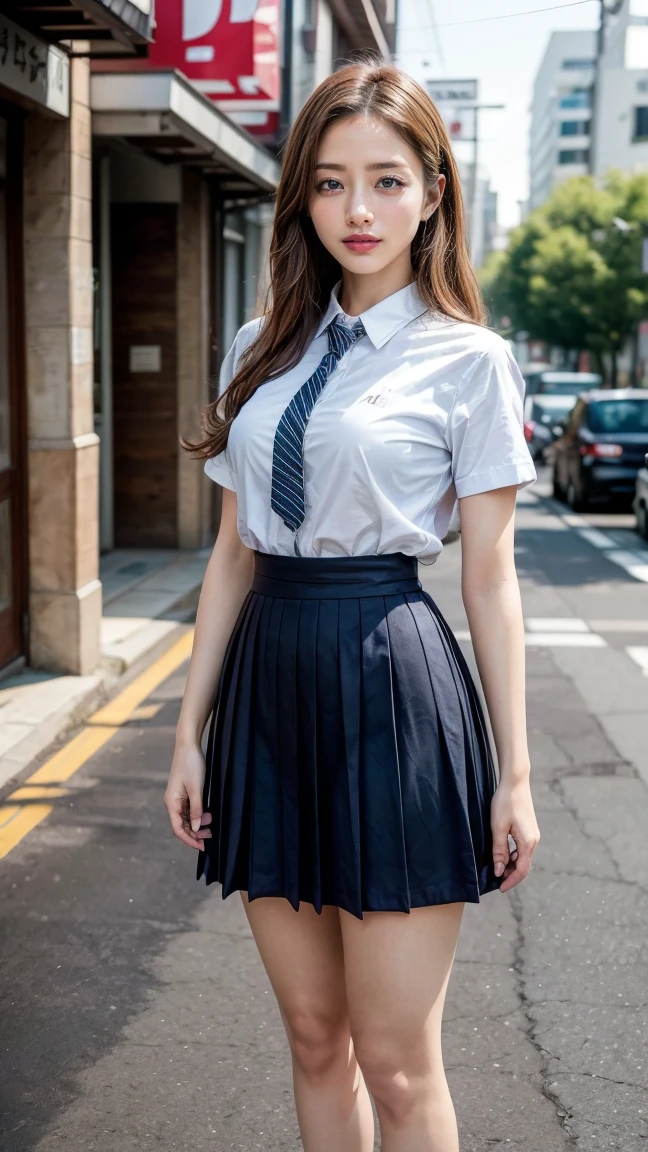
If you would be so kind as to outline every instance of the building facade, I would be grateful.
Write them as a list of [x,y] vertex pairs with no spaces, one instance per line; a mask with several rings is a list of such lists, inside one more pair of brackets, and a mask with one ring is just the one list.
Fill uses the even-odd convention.
[[648,170],[648,2],[644,0],[626,0],[617,14],[607,13],[605,19],[605,29],[595,88],[595,139],[593,143],[592,169],[597,177],[602,177],[610,169],[619,169],[629,173]]
[[529,206],[532,211],[544,203],[558,184],[589,171],[592,121],[592,93],[595,75],[596,33],[584,30],[553,32],[534,82],[531,112],[530,153],[530,191]]
[[[389,56],[395,16],[391,0],[279,0],[203,5],[185,0],[157,0],[154,30],[150,0],[41,1],[38,5],[4,4],[0,25],[0,676],[26,665],[61,673],[88,675],[99,661],[102,609],[99,557],[115,548],[196,549],[210,544],[219,521],[220,493],[178,441],[200,437],[200,411],[211,397],[221,361],[239,326],[262,309],[267,286],[267,252],[279,166],[278,153],[291,122],[313,87],[358,47]],[[197,60],[235,57],[232,46],[247,20],[265,20],[275,5],[274,73],[269,51],[250,58],[249,45],[261,43],[256,26],[227,81],[233,100],[222,99],[225,80],[193,81],[183,74]],[[177,23],[179,59],[166,68],[147,59],[166,10]],[[206,28],[206,12],[217,14]]]
[[124,0],[117,17],[111,4],[96,0],[90,17],[79,4],[58,5],[45,1],[35,6],[4,4],[0,22],[0,668],[12,668],[27,660],[39,667],[82,672],[98,663],[102,589],[98,578],[97,501],[99,447],[92,416],[92,314],[91,147],[88,56],[97,41],[105,50],[131,54],[144,50],[152,32],[149,0]]

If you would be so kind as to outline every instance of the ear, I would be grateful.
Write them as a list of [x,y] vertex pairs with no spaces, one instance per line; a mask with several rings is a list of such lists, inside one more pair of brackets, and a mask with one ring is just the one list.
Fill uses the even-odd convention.
[[442,198],[446,183],[446,176],[439,173],[435,186],[429,189],[427,194],[426,203],[423,209],[421,218],[425,223],[430,217],[438,208]]

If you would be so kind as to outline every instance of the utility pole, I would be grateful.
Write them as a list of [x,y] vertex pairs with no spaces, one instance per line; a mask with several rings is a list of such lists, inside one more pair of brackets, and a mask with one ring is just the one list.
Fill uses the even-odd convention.
[[479,198],[478,165],[479,159],[479,112],[486,110],[503,110],[507,105],[497,104],[474,103],[458,106],[456,110],[461,111],[470,110],[474,112],[474,137],[466,142],[473,142],[473,158],[469,197],[470,213],[470,239],[471,253],[475,253],[478,234],[478,224],[477,213]]

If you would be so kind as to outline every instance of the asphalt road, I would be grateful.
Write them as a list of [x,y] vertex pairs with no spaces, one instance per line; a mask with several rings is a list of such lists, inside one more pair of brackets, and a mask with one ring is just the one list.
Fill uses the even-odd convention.
[[[648,550],[632,532],[630,517],[562,517],[568,510],[550,500],[544,481],[518,497],[517,560],[528,631],[536,638],[527,648],[527,702],[534,794],[543,836],[531,877],[513,894],[492,894],[467,910],[445,1019],[445,1057],[462,1133],[462,1152],[561,1152],[564,1148],[645,1151],[648,1134],[648,719],[648,677],[641,668],[648,648]],[[153,717],[128,721],[73,778],[52,812],[0,865],[2,995],[0,1145],[4,1152],[77,1152],[291,1150],[301,1147],[293,1111],[289,1060],[282,1025],[236,894],[223,903],[219,889],[194,882],[195,856],[172,838],[162,802],[184,674],[183,667],[149,698]],[[459,591],[459,543],[452,543],[436,566],[419,569],[426,586],[461,638],[467,628]]]

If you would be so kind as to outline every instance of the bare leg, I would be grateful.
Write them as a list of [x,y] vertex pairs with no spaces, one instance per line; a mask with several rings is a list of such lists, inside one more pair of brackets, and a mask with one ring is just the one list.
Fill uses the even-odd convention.
[[354,1054],[347,1009],[344,974],[344,960],[338,908],[325,907],[319,916],[311,905],[302,903],[297,913],[285,898],[259,898],[251,901],[242,893],[243,904],[260,954],[277,999],[291,1049],[296,1107],[304,1152],[372,1152],[374,1144],[374,1123],[370,1099]]
[[387,912],[368,912],[362,921],[340,910],[345,959],[347,998],[356,1055],[379,1116],[383,1152],[459,1152],[456,1120],[443,1066],[441,1047],[441,1022],[446,991],[454,957],[464,904],[457,903],[413,909],[411,913]]

